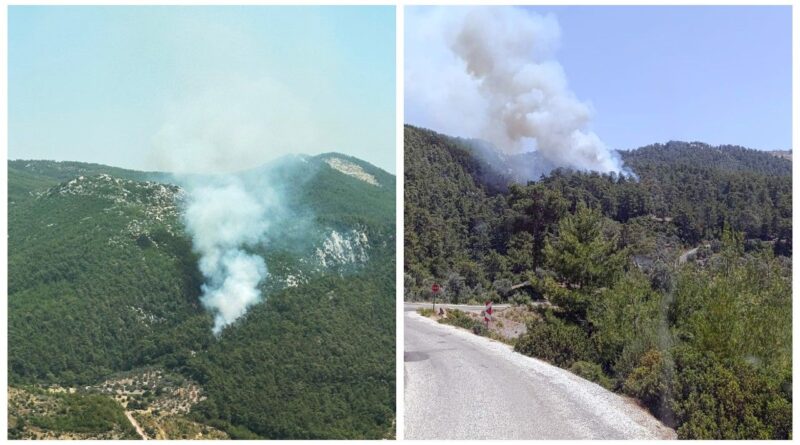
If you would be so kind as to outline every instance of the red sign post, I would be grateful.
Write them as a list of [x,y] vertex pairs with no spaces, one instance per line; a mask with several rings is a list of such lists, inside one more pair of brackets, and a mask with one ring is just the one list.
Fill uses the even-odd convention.
[[491,321],[493,312],[492,306],[492,302],[490,301],[486,301],[485,305],[484,316],[484,320],[486,324],[487,330],[489,327],[489,322]]
[[433,310],[435,314],[435,302],[436,296],[441,290],[441,286],[437,283],[433,283],[431,290],[433,294]]

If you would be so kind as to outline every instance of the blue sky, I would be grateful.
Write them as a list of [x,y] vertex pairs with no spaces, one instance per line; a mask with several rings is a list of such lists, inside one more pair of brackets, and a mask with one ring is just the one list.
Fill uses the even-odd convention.
[[395,9],[391,7],[9,7],[9,158],[33,158],[90,161],[132,168],[195,171],[229,171],[253,166],[287,153],[319,153],[333,150],[359,157],[389,171],[395,172]]
[[[791,149],[792,124],[791,113],[791,7],[560,7],[532,6],[525,8],[540,14],[554,14],[561,31],[560,44],[555,56],[563,67],[571,89],[580,100],[589,103],[594,111],[590,127],[610,148],[627,149],[670,140],[702,141],[714,144],[730,143],[760,149]],[[409,105],[407,96],[405,121],[425,126]]]

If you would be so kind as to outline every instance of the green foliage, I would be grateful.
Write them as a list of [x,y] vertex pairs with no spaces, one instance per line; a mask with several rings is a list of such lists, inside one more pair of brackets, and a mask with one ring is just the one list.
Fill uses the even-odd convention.
[[600,213],[580,204],[574,214],[567,216],[560,221],[558,227],[558,235],[547,240],[544,250],[547,265],[556,272],[558,280],[571,288],[577,288],[584,291],[612,285],[621,272],[627,259],[624,252],[619,250],[617,236],[609,238],[604,232],[603,220]]
[[139,236],[128,229],[131,220],[140,218],[145,211],[155,209],[157,205],[139,204],[116,206],[112,196],[123,191],[138,192],[145,201],[156,193],[156,189],[118,188],[99,179],[87,179],[83,185],[97,184],[99,191],[90,195],[72,194],[46,195],[9,207],[9,362],[10,380],[14,383],[48,382],[68,385],[90,383],[113,371],[128,369],[141,363],[140,348],[160,335],[153,330],[168,331],[203,313],[196,301],[201,283],[189,242],[178,228],[177,218],[173,215],[146,227],[151,240],[157,240],[159,246],[136,243]]
[[507,255],[510,265],[511,272],[518,274],[533,269],[535,264],[534,253],[534,238],[529,232],[518,232],[513,235],[509,241]]
[[584,354],[614,378],[622,391],[639,399],[666,423],[677,426],[679,437],[708,439],[787,438],[791,433],[791,313],[790,270],[768,251],[755,258],[744,254],[741,236],[725,231],[721,254],[710,267],[701,269],[685,266],[678,276],[674,294],[662,295],[652,289],[642,273],[632,272],[590,303],[585,331],[578,325],[550,316],[531,327],[518,343],[517,350],[566,367],[580,356],[573,344],[583,344],[578,333],[590,332],[590,346]]
[[721,255],[716,263],[708,269],[696,269],[687,267],[681,272],[675,294],[675,301],[670,310],[670,317],[677,333],[696,349],[717,354],[721,357],[738,357],[779,369],[790,368],[792,344],[791,325],[791,273],[785,264],[768,252],[756,256],[744,255],[740,237],[727,231]]
[[52,396],[57,402],[57,407],[52,415],[30,417],[29,421],[31,425],[47,430],[59,432],[94,433],[102,433],[117,429],[121,430],[125,439],[139,438],[133,427],[126,418],[122,408],[117,402],[110,398],[101,395],[87,394],[56,394]]
[[641,356],[639,364],[628,374],[621,389],[626,393],[639,399],[655,413],[665,415],[665,399],[667,392],[667,387],[670,383],[668,379],[670,372],[668,368],[668,364],[660,351],[654,349],[650,349]]
[[592,343],[598,355],[598,362],[607,370],[623,381],[639,363],[640,357],[647,351],[669,342],[669,334],[665,333],[665,316],[662,310],[661,296],[651,289],[645,276],[639,272],[631,271],[613,287],[601,293],[590,307],[587,318],[592,327]]
[[[498,239],[495,224],[498,219],[497,208],[502,202],[494,202],[489,196],[490,190],[479,182],[488,169],[473,158],[468,149],[461,145],[455,140],[442,137],[432,132],[407,126],[405,130],[405,152],[406,156],[405,181],[405,248],[406,270],[417,285],[415,293],[427,292],[422,280],[432,277],[442,282],[453,272],[469,279],[464,269],[475,269],[464,260],[470,260],[483,273],[487,273],[482,257],[493,248],[504,251],[506,239]],[[505,269],[505,264],[497,264],[484,277],[476,276],[484,288],[488,288],[499,269]]]
[[[226,330],[205,354],[190,358],[187,372],[200,381],[210,397],[197,408],[203,422],[218,419],[228,422],[222,428],[232,436],[243,437],[242,430],[228,425],[243,427],[260,437],[292,439],[331,438],[382,438],[390,428],[394,417],[395,336],[392,262],[347,278],[325,277],[312,281],[302,288],[291,288],[273,295],[263,304],[255,307],[248,313],[246,321],[232,330]],[[382,277],[373,281],[372,275]]]
[[423,307],[425,308],[418,308],[417,313],[424,317],[430,317],[434,315],[434,310],[431,308]]
[[486,335],[487,333],[486,328],[481,321],[471,317],[466,313],[457,309],[447,309],[447,316],[439,320],[440,323],[448,324],[469,330],[478,335]]
[[35,191],[44,190],[54,185],[58,184],[58,181],[52,178],[36,174],[32,172],[21,169],[14,168],[11,162],[8,163],[8,195],[9,207],[13,206],[23,201],[34,198]]
[[675,379],[669,396],[673,399],[672,406],[675,413],[679,439],[790,439],[792,422],[791,369],[776,374],[740,359],[722,360],[715,354],[690,348],[678,348],[675,357]]
[[512,304],[516,305],[521,306],[527,305],[531,303],[531,298],[529,295],[522,293],[514,293],[509,300]]
[[82,162],[37,160],[8,160],[8,170],[12,169],[18,172],[23,172],[39,178],[45,183],[53,185],[81,176],[89,177],[104,174],[120,178],[138,181],[151,181],[168,182],[169,174],[157,172],[144,172],[131,170],[99,164]]
[[527,330],[518,340],[515,346],[515,351],[540,358],[558,366],[568,368],[578,361],[593,361],[593,354],[589,338],[582,328],[561,319],[549,312],[545,314],[544,322],[534,321],[528,323]]
[[575,374],[583,378],[598,384],[607,389],[613,389],[613,382],[603,371],[600,365],[594,362],[580,361],[576,361],[570,366],[569,370]]
[[[304,182],[294,198],[302,207],[310,210],[320,222],[337,225],[344,224],[348,226],[386,226],[388,216],[395,214],[395,178],[388,173],[356,158],[336,153],[320,155],[311,159],[312,168],[316,168],[317,172]],[[379,186],[370,185],[359,179],[344,175],[325,164],[324,160],[331,157],[339,158],[358,165],[367,173],[373,175],[378,182]],[[298,182],[296,177],[286,179],[290,183]]]
[[735,146],[713,147],[698,143],[669,142],[622,153],[624,161],[642,178],[649,178],[640,185],[652,196],[654,214],[673,216],[685,242],[693,244],[701,238],[719,238],[726,223],[751,238],[791,240],[791,162],[766,153]]
[[444,283],[444,291],[446,296],[451,303],[463,303],[467,301],[470,295],[470,290],[466,283],[464,277],[457,273],[453,272],[448,274]]

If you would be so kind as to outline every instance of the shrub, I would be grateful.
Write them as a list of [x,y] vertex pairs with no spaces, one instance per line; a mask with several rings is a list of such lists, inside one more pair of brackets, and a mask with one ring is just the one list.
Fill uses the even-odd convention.
[[522,293],[514,293],[510,299],[511,303],[518,306],[530,304],[531,302],[531,298],[529,295]]
[[492,284],[492,289],[502,296],[507,295],[510,291],[513,283],[509,279],[505,278],[495,280]]
[[55,431],[65,431],[81,433],[99,433],[110,431],[116,427],[120,427],[127,431],[132,428],[125,417],[122,407],[112,399],[98,394],[61,394],[55,397],[63,410],[57,411],[55,415],[36,416],[30,417],[30,423],[39,428]]
[[417,313],[424,317],[430,317],[435,314],[434,313],[433,309],[425,307],[426,308],[418,308]]
[[542,359],[561,367],[569,368],[575,361],[591,361],[593,355],[588,336],[579,326],[567,323],[548,312],[542,321],[532,321],[528,323],[527,332],[519,338],[515,346],[516,351],[524,354]]
[[583,378],[598,384],[607,389],[611,389],[613,386],[613,382],[603,371],[600,365],[596,363],[584,361],[576,361],[569,369],[571,372]]
[[675,384],[671,394],[674,398],[672,404],[679,427],[677,431],[680,439],[788,439],[791,435],[791,370],[786,370],[784,375],[771,373],[767,369],[755,367],[742,359],[726,363],[712,354],[685,347],[679,350],[675,357],[676,372]]
[[668,380],[667,380],[669,373],[666,361],[662,353],[658,350],[654,349],[650,349],[641,356],[638,366],[632,370],[625,380],[622,388],[625,393],[639,399],[654,413],[658,416],[663,418],[667,413],[665,410],[665,396],[667,392]]
[[488,331],[484,324],[479,323],[481,322],[477,322],[471,327],[473,334],[481,336],[486,336],[488,335]]
[[451,309],[447,311],[447,316],[439,320],[440,323],[448,324],[466,329],[471,331],[477,335],[485,336],[487,333],[485,326],[478,320],[471,317],[465,312],[455,309]]

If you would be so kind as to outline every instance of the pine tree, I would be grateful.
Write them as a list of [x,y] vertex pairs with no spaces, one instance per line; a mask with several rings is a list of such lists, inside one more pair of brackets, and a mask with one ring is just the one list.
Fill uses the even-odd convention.
[[561,220],[558,226],[558,235],[548,238],[544,249],[547,266],[555,272],[559,281],[569,289],[579,289],[586,291],[613,285],[622,271],[626,260],[627,252],[618,247],[618,235],[614,234],[609,237],[604,230],[604,222],[601,214],[579,203],[577,211]]

